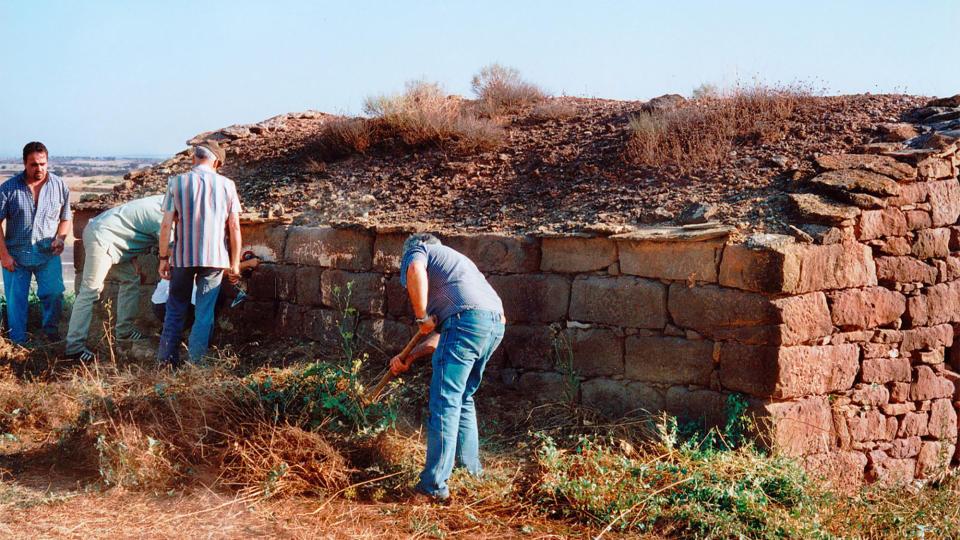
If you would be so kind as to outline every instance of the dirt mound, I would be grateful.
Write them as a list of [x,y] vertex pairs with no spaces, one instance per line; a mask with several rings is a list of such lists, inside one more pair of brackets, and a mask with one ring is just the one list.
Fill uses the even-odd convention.
[[[677,221],[683,210],[695,202],[711,206],[710,216],[744,230],[783,230],[783,194],[795,181],[814,173],[813,159],[821,154],[842,153],[890,134],[880,126],[898,122],[904,112],[924,104],[925,98],[902,95],[854,95],[803,99],[786,116],[775,140],[740,140],[719,164],[698,168],[652,167],[630,158],[631,120],[644,113],[684,105],[680,99],[643,102],[555,97],[514,114],[497,118],[506,135],[496,150],[464,153],[442,145],[411,150],[398,145],[379,145],[345,158],[324,160],[323,127],[339,117],[313,112],[284,115],[251,126],[233,126],[195,138],[216,137],[228,146],[229,159],[223,172],[236,180],[246,210],[263,215],[286,215],[303,224],[350,222],[380,227],[417,222],[438,229],[517,231],[574,230]],[[150,169],[134,173],[113,193],[86,205],[105,208],[139,196],[163,192],[167,176],[189,168],[189,155],[185,152]]]

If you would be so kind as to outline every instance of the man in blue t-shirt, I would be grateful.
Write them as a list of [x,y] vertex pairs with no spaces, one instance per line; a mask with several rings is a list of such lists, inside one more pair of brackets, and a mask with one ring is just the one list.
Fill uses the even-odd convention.
[[[482,469],[479,459],[479,447],[475,405],[473,396],[480,384],[484,367],[503,338],[505,321],[501,299],[472,261],[462,254],[441,244],[432,234],[413,234],[405,241],[400,272],[401,283],[408,291],[420,333],[426,336],[437,328],[440,337],[432,357],[433,370],[430,387],[426,464],[416,490],[439,501],[449,499],[448,480],[456,461],[471,474],[479,475]],[[389,369],[396,375],[406,371],[417,354],[406,359],[392,358]]]

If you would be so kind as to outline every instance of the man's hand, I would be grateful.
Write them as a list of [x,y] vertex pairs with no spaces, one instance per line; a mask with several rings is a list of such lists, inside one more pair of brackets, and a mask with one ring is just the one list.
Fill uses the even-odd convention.
[[226,271],[228,281],[232,284],[238,283],[240,279],[240,266],[239,264],[233,265]]
[[15,262],[13,258],[8,252],[4,254],[0,255],[0,262],[3,268],[11,272],[15,270],[16,266]]
[[55,255],[60,255],[64,251],[65,245],[64,239],[59,237],[55,237],[51,242],[51,252]]
[[169,260],[165,259],[159,260],[158,271],[159,276],[163,279],[170,280],[170,265]]
[[390,371],[395,377],[407,371],[410,367],[414,359],[413,355],[408,355],[405,359],[401,359],[398,354],[392,358],[389,365]]
[[432,315],[428,316],[424,320],[418,321],[418,325],[419,333],[424,336],[430,334],[434,329],[436,325],[436,317]]

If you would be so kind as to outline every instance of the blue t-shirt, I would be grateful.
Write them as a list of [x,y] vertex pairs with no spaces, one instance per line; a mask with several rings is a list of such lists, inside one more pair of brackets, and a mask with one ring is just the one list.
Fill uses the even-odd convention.
[[69,191],[64,181],[54,173],[48,173],[48,179],[41,188],[35,206],[32,192],[25,182],[25,174],[21,173],[4,182],[0,187],[0,220],[5,220],[5,243],[10,254],[20,266],[34,266],[43,264],[52,257],[51,245],[61,221],[72,219],[69,197]]
[[503,308],[501,300],[474,263],[464,255],[448,247],[437,244],[417,244],[405,253],[401,265],[400,276],[402,286],[407,287],[406,273],[410,263],[414,261],[419,261],[425,264],[428,278],[428,293],[427,314],[436,316],[440,323],[454,314],[473,309],[486,310],[503,314]]

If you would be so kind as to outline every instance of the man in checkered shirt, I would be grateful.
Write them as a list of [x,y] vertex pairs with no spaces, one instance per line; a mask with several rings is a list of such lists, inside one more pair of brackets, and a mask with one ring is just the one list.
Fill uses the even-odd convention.
[[42,328],[48,339],[54,341],[59,340],[58,324],[61,317],[64,287],[61,258],[67,235],[71,233],[72,217],[69,200],[70,193],[64,181],[55,174],[48,172],[48,150],[41,142],[30,142],[23,149],[24,171],[0,185],[0,221],[5,222],[5,233],[0,241],[0,263],[2,270],[10,340],[23,345],[27,340],[28,295],[32,277],[36,278],[38,295],[42,308]]

